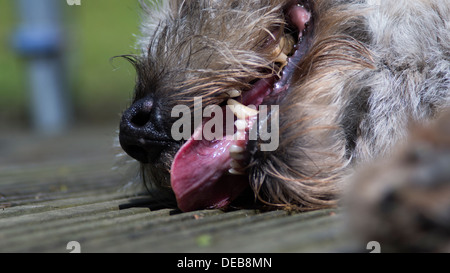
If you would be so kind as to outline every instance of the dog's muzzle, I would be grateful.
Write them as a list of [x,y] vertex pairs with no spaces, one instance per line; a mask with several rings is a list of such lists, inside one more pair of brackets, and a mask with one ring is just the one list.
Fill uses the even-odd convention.
[[126,153],[142,163],[152,163],[158,160],[163,150],[173,142],[165,130],[163,121],[164,119],[161,113],[161,107],[156,100],[149,96],[147,96],[133,103],[133,105],[124,112],[120,124],[120,131],[119,138],[120,144]]

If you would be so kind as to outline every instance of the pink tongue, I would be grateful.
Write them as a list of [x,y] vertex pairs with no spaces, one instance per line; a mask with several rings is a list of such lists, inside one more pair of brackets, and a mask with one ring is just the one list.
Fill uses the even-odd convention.
[[229,149],[237,141],[228,139],[210,141],[204,140],[193,140],[202,134],[203,126],[197,128],[192,136],[182,147],[176,155],[171,168],[171,185],[177,199],[178,207],[185,212],[199,209],[210,208],[221,208],[226,206],[243,192],[248,185],[247,177],[224,175],[230,168],[231,159]]
[[[230,156],[230,147],[234,144],[242,147],[246,146],[247,140],[230,140],[225,137],[221,140],[215,140],[211,141],[205,140],[201,137],[203,132],[203,126],[207,121],[205,119],[203,125],[196,129],[191,137],[181,148],[176,155],[172,164],[171,171],[171,185],[177,199],[178,207],[184,211],[191,211],[199,209],[212,208],[222,208],[226,206],[241,194],[249,185],[247,177],[243,176],[232,176],[228,174],[232,160]],[[274,79],[262,80],[255,84],[253,89],[245,93],[242,97],[242,103],[248,105],[253,103],[256,107],[260,104],[265,96],[271,92]],[[252,126],[256,119],[247,119],[248,129]]]

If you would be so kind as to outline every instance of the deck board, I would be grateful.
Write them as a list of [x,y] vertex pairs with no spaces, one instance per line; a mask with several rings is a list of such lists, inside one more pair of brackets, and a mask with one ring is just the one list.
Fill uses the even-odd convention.
[[110,152],[96,158],[88,157],[83,158],[83,153],[79,152],[78,158],[29,162],[14,162],[0,167],[0,252],[70,252],[65,248],[70,241],[80,242],[82,252],[203,252],[240,253],[256,252],[260,253],[293,252],[344,252],[356,250],[355,244],[345,227],[345,218],[341,210],[327,210],[304,213],[289,213],[285,211],[264,212],[256,210],[242,210],[227,212],[216,210],[207,210],[183,213],[175,209],[154,205],[156,201],[147,195],[133,194],[123,189],[127,183],[127,179],[121,171],[114,167],[114,154]]

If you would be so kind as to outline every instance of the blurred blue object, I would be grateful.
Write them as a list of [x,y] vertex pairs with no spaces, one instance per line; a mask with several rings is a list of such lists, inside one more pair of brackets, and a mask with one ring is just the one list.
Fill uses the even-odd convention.
[[39,132],[46,134],[57,134],[62,132],[67,129],[70,123],[70,118],[71,108],[68,97],[67,87],[65,83],[65,70],[63,58],[64,37],[63,36],[63,25],[61,13],[61,3],[66,2],[59,0],[20,0],[16,1],[20,16],[20,24],[13,38],[13,44],[18,53],[26,58],[29,77],[29,84],[31,100],[31,115],[34,126]]
[[23,24],[25,25],[20,26],[15,35],[13,39],[13,43],[16,50],[22,55],[31,57],[41,55],[46,55],[57,54],[61,49],[62,42],[61,41],[61,35],[59,27],[51,26],[34,26]]

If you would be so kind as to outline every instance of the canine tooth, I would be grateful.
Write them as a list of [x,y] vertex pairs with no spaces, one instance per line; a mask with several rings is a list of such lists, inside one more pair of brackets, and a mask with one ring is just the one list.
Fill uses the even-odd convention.
[[245,150],[241,147],[236,145],[232,145],[230,148],[230,153],[243,153]]
[[233,136],[233,140],[245,140],[246,138],[245,132],[241,131],[238,130]]
[[288,58],[286,54],[282,52],[282,53],[279,54],[275,60],[275,62],[277,62],[283,64],[287,63],[287,60]]
[[230,157],[235,160],[243,160],[245,159],[245,155],[241,153],[230,153]]
[[232,91],[228,91],[227,93],[229,96],[229,97],[233,98],[241,96],[241,92],[237,90],[230,90]]
[[294,49],[295,42],[293,37],[290,35],[287,36],[282,38],[283,40],[283,44],[282,49],[283,53],[285,53],[287,55],[291,54]]
[[230,164],[230,166],[231,168],[236,170],[240,169],[244,169],[243,168],[239,162],[235,160],[232,160]]
[[230,169],[227,171],[231,174],[236,175],[245,175],[245,173],[238,171],[232,168],[233,169]]
[[243,120],[247,117],[252,117],[257,115],[258,113],[258,111],[242,104],[235,100],[231,99],[229,99],[227,103],[229,105],[231,110],[235,115],[238,119]]
[[240,119],[236,120],[235,125],[238,131],[244,131],[246,129],[248,125],[246,121],[245,120],[241,120]]
[[294,50],[295,42],[292,36],[289,35],[281,37],[279,43],[273,51],[272,54],[278,57],[273,61],[281,64],[280,71],[287,65],[288,59],[288,55],[292,53]]

